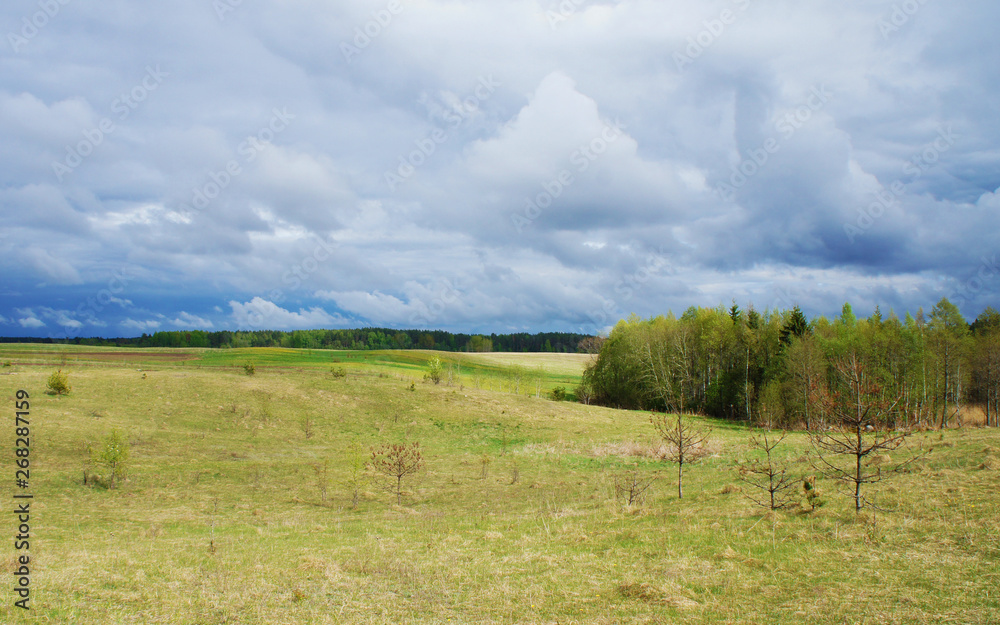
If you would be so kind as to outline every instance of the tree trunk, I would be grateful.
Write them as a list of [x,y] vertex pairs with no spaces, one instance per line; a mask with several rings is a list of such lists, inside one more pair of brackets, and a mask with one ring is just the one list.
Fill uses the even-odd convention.
[[682,478],[683,462],[681,459],[678,463],[678,498],[682,499],[683,495],[682,482]]
[[863,448],[862,428],[859,422],[857,430],[856,464],[855,485],[855,496],[856,512],[860,512],[862,508],[861,499],[862,467],[862,458],[861,451]]
[[751,418],[751,411],[749,397],[749,367],[750,351],[748,345],[747,350],[745,376],[745,398],[746,420],[749,422]]

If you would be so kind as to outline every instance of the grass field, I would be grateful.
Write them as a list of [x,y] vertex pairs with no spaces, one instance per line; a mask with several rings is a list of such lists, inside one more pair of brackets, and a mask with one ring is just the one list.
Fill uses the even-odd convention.
[[159,348],[145,349],[52,345],[15,345],[0,345],[0,361],[23,367],[75,367],[112,366],[141,368],[145,370],[220,368],[242,369],[246,363],[253,363],[257,371],[265,372],[272,368],[301,371],[340,368],[356,373],[389,375],[419,381],[425,377],[428,361],[435,356],[443,362],[446,380],[453,385],[511,392],[529,389],[536,395],[546,394],[558,385],[564,387],[572,398],[574,388],[579,382],[585,366],[593,356],[580,354],[502,353],[476,354],[415,350],[359,351],[329,350],[300,350],[281,348],[199,349],[179,349]]
[[[578,381],[584,359],[554,355],[437,354],[459,368],[448,385],[422,380],[428,352],[346,352],[275,350],[182,350],[98,350],[45,346],[0,346],[0,395],[7,402],[8,502],[14,502],[14,395],[19,388],[31,393],[32,605],[31,615],[13,607],[15,518],[0,521],[9,538],[0,558],[9,575],[0,595],[0,623],[992,623],[1000,612],[1000,442],[996,430],[972,429],[915,434],[911,444],[931,451],[911,469],[877,486],[885,513],[857,515],[834,484],[819,480],[827,503],[815,511],[764,512],[740,494],[735,462],[746,454],[748,432],[739,424],[699,421],[712,428],[711,455],[685,470],[685,499],[676,499],[676,470],[651,456],[653,430],[646,414],[549,401],[526,383],[519,393],[496,391],[512,365],[542,372],[545,389]],[[405,484],[402,506],[374,481],[365,484],[356,510],[346,483],[355,446],[419,440],[427,468]],[[116,490],[82,482],[92,448],[115,428],[126,434],[132,449],[129,479]],[[657,479],[643,505],[628,507],[615,499],[614,478],[629,468]],[[779,456],[802,475],[813,472],[803,460],[807,438],[793,433]],[[73,388],[67,396],[45,395],[46,378],[61,366]],[[252,378],[241,371],[248,358],[258,367]],[[344,367],[347,377],[334,377],[330,368]]]

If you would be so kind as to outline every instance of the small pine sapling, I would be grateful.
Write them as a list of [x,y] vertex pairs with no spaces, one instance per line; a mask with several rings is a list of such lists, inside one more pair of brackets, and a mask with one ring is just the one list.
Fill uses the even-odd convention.
[[424,462],[419,443],[415,442],[410,444],[385,444],[372,450],[370,465],[375,473],[382,475],[387,480],[386,489],[396,494],[397,505],[401,503],[403,479],[416,473],[423,468]]
[[51,374],[46,383],[52,394],[59,395],[67,394],[72,390],[68,382],[68,375],[60,370]]
[[705,456],[708,452],[705,446],[711,431],[697,428],[686,422],[682,414],[671,415],[653,413],[650,418],[651,422],[665,445],[666,450],[665,459],[678,464],[678,498],[683,498],[683,472],[684,464],[695,461]]
[[778,510],[791,506],[795,498],[792,492],[798,480],[789,474],[787,468],[778,463],[775,451],[787,436],[787,431],[776,434],[767,429],[751,434],[751,449],[763,455],[764,459],[754,458],[739,465],[739,479],[755,489],[745,494],[748,499],[760,507]]

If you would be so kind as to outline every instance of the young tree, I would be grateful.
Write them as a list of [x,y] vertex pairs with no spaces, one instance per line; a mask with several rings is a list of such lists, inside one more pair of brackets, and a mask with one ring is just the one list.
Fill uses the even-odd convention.
[[693,462],[708,454],[705,445],[710,434],[710,430],[703,430],[693,426],[685,421],[682,414],[674,415],[653,413],[650,418],[652,424],[665,444],[666,450],[665,459],[678,464],[678,497],[683,498],[683,469],[685,463]]
[[64,373],[60,369],[48,377],[47,385],[51,392],[57,395],[67,394],[70,392],[71,388],[68,382],[68,375]]
[[885,395],[881,385],[852,351],[846,357],[836,360],[833,367],[837,378],[838,390],[824,401],[822,408],[827,418],[827,427],[811,431],[811,441],[819,459],[815,467],[826,477],[848,485],[852,491],[856,512],[871,503],[863,494],[863,487],[880,482],[884,474],[898,471],[914,460],[916,455],[901,463],[895,463],[886,455],[904,444],[909,432],[890,428],[901,397]]
[[787,432],[783,431],[777,434],[770,430],[765,429],[751,434],[750,444],[752,450],[764,454],[764,459],[754,458],[739,465],[739,479],[763,493],[752,492],[745,494],[747,498],[759,506],[773,510],[783,509],[791,505],[795,498],[791,491],[798,486],[798,479],[788,474],[787,467],[780,465],[775,457],[775,451],[787,437]]
[[377,473],[388,479],[388,490],[395,492],[398,505],[401,500],[403,479],[416,473],[423,467],[424,463],[419,443],[415,442],[409,445],[403,444],[385,444],[377,448],[373,448],[370,463],[371,468]]
[[428,377],[436,384],[440,383],[442,375],[442,363],[439,357],[435,356],[428,361]]
[[646,492],[655,480],[656,476],[646,476],[639,472],[635,467],[624,472],[614,476],[614,486],[616,499],[623,502],[628,506],[634,506],[641,505],[644,500]]
[[109,471],[108,487],[114,489],[118,480],[124,478],[127,472],[130,450],[127,440],[116,430],[112,430],[111,434],[105,439],[102,447],[94,452],[93,460],[95,464],[106,467]]
[[345,482],[351,497],[351,505],[352,509],[357,509],[360,499],[361,492],[365,485],[368,476],[366,475],[365,470],[368,464],[365,458],[363,445],[355,440],[350,446],[348,450],[348,457],[347,461],[348,475]]

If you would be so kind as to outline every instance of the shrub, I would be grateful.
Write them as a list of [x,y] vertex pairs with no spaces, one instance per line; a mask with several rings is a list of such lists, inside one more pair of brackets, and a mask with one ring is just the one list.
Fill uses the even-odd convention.
[[488,453],[483,453],[480,458],[481,470],[480,479],[486,480],[488,476],[488,467],[492,460]]
[[347,372],[346,368],[341,366],[342,367],[331,367],[331,373],[334,378],[341,379],[347,377]]
[[614,486],[616,499],[625,505],[630,506],[637,506],[642,504],[645,498],[645,493],[655,480],[655,476],[645,476],[636,469],[632,469],[614,476]]
[[309,414],[305,414],[300,418],[299,425],[306,439],[311,439],[315,433],[315,423],[313,418]]
[[245,375],[250,376],[254,376],[256,371],[255,369],[255,365],[252,361],[248,361],[244,363],[243,368]]
[[555,401],[565,401],[567,394],[565,387],[557,386],[551,390],[550,394],[551,398]]
[[804,495],[811,511],[821,506],[825,503],[821,498],[821,494],[816,485],[816,476],[808,476],[803,482],[803,487]]
[[47,385],[51,392],[57,395],[67,394],[70,392],[71,388],[68,382],[68,375],[59,370],[51,375],[48,379]]

